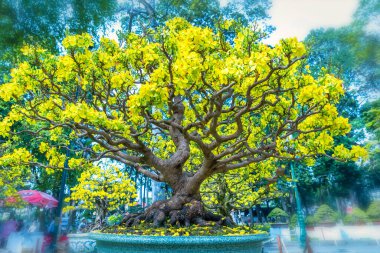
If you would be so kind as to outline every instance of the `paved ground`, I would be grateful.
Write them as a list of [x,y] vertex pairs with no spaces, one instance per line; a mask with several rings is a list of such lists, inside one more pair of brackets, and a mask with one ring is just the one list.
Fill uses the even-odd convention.
[[[338,243],[326,241],[322,242],[312,242],[312,247],[313,253],[380,253],[380,244],[376,244],[378,242],[370,240],[372,241],[360,241],[340,242]],[[283,253],[304,253],[300,248],[297,243],[293,242],[285,242],[285,247],[283,247]],[[271,242],[266,244],[264,248],[264,253],[279,253],[279,251],[276,241]]]

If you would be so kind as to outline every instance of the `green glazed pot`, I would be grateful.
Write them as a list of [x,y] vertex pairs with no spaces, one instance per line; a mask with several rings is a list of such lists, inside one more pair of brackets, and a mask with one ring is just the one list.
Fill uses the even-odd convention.
[[95,253],[96,251],[96,244],[95,240],[89,238],[89,234],[85,233],[83,234],[68,234],[69,241],[69,245],[70,253]]
[[91,233],[90,238],[96,240],[97,253],[133,253],[137,252],[154,253],[164,253],[168,252],[185,253],[262,253],[263,244],[270,239],[268,235],[253,235],[231,236],[149,236],[134,236],[113,234]]

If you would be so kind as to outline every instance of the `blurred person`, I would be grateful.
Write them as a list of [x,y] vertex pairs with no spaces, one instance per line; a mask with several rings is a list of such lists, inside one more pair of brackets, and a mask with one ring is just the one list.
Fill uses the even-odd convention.
[[1,220],[0,221],[0,249],[3,248],[4,244],[3,246],[3,241],[1,235],[3,230],[4,224],[5,222]]
[[52,249],[53,238],[53,234],[49,233],[45,233],[44,237],[43,238],[42,247],[41,252],[44,253],[48,253],[53,252]]
[[55,230],[55,221],[56,220],[52,219],[47,229],[47,231],[44,235],[44,237],[42,247],[42,253],[47,253],[54,252],[53,245],[54,236]]
[[[0,233],[1,235],[1,231],[3,230],[4,223],[6,223],[2,220],[0,220]],[[1,244],[1,239],[0,242],[0,249],[2,245]]]
[[39,225],[37,221],[33,221],[30,225],[28,229],[28,232],[33,233],[38,231]]
[[23,232],[21,231],[25,230],[25,225],[23,220],[19,219],[18,221],[17,219],[17,227],[16,232]]
[[55,220],[53,219],[50,223],[48,227],[48,231],[47,229],[48,233],[49,233],[53,234],[55,231]]
[[18,229],[18,222],[15,220],[14,215],[15,214],[11,214],[9,218],[3,225],[1,228],[0,235],[0,247],[4,247],[6,245],[8,238],[10,234],[17,231]]
[[57,247],[57,252],[60,253],[68,253],[69,251],[69,239],[67,235],[67,231],[66,230],[62,230],[62,233],[58,240]]

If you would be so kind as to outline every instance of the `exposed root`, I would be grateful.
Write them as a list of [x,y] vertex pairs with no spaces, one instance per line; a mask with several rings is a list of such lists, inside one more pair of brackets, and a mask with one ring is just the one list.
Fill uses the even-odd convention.
[[148,223],[152,223],[154,227],[161,227],[167,224],[174,226],[189,226],[193,224],[204,226],[215,224],[222,226],[231,226],[235,225],[231,218],[222,218],[224,217],[212,213],[205,210],[201,201],[192,198],[189,202],[184,199],[168,199],[170,200],[158,201],[152,204],[144,213],[134,214],[130,214],[124,217],[122,224],[128,227],[135,226],[144,221]]

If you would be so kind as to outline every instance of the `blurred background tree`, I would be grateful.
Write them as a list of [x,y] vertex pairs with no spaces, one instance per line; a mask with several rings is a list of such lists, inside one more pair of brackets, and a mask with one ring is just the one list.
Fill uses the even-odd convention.
[[[346,93],[338,106],[339,113],[350,119],[352,130],[347,136],[339,138],[339,142],[347,147],[357,143],[366,144],[371,151],[370,161],[364,164],[352,163],[344,163],[323,158],[318,160],[313,170],[301,165],[298,167],[299,183],[299,189],[307,211],[311,212],[315,211],[315,207],[325,203],[337,208],[338,212],[344,214],[347,207],[357,206],[366,209],[371,201],[371,194],[380,188],[379,142],[379,126],[380,114],[378,97],[380,93],[380,70],[379,66],[380,58],[379,42],[380,34],[376,27],[377,18],[380,13],[380,2],[373,0],[361,0],[351,23],[345,27],[312,30],[305,39],[305,43],[309,46],[308,64],[313,75],[326,71],[333,73],[344,81]],[[323,65],[327,70],[322,69]]]

